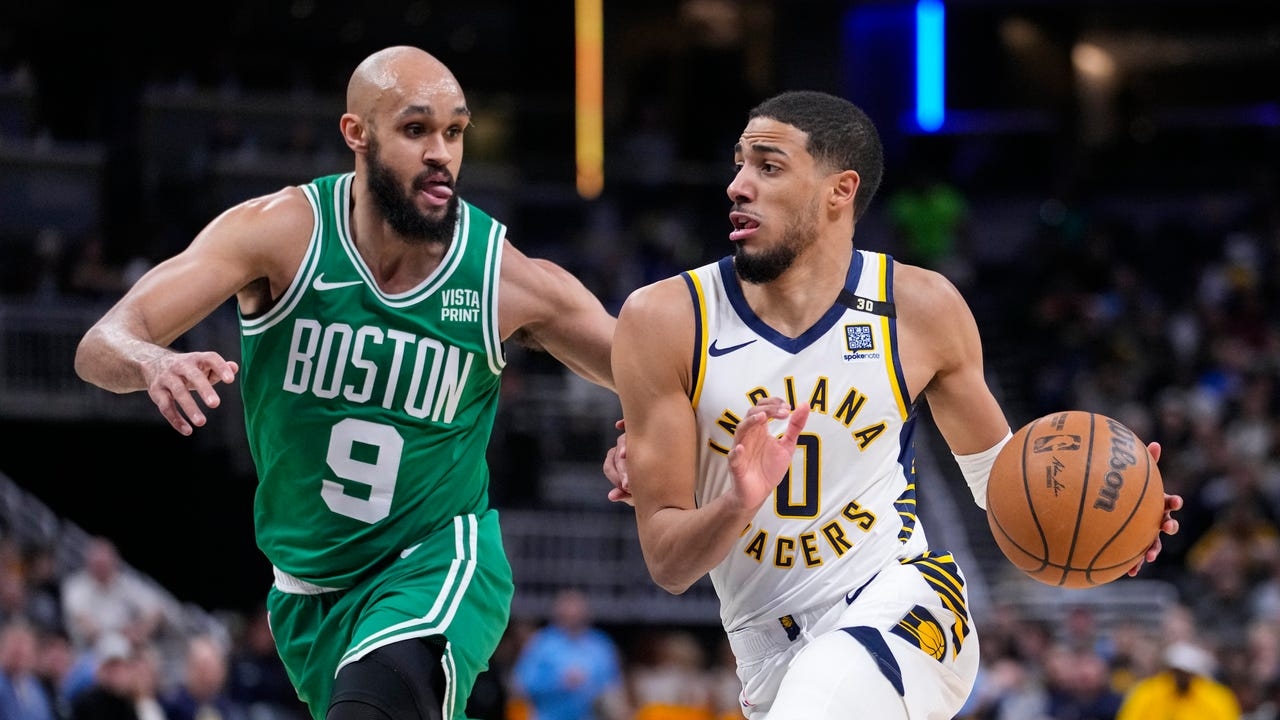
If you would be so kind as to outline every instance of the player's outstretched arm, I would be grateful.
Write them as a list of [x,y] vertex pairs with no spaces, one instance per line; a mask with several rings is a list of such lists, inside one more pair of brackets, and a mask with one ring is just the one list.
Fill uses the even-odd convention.
[[504,246],[501,274],[499,320],[501,336],[504,340],[511,338],[531,348],[547,351],[580,377],[609,389],[614,389],[610,352],[616,319],[605,308],[599,299],[574,275],[552,261],[528,257],[508,242]]
[[[150,269],[82,337],[75,356],[75,370],[83,380],[118,394],[145,390],[160,412],[177,431],[187,436],[207,421],[202,408],[216,408],[221,404],[215,385],[234,381],[239,365],[214,351],[176,352],[168,346],[239,292],[243,303],[260,294],[264,302],[272,296],[272,287],[286,287],[297,268],[312,222],[305,199],[297,189],[287,189],[266,197],[248,201],[228,210],[211,222],[185,250]],[[250,306],[250,313],[264,308]]]
[[926,395],[932,418],[952,453],[962,455],[981,453],[994,447],[1008,435],[1010,427],[1001,407],[986,382],[982,343],[977,323],[968,305],[956,287],[940,273],[910,265],[895,264],[895,293],[897,300],[900,345],[909,391]]

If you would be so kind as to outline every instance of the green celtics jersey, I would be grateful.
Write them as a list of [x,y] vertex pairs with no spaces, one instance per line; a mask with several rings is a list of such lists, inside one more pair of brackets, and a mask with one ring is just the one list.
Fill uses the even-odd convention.
[[454,517],[488,508],[487,448],[496,410],[504,359],[497,325],[498,281],[505,226],[461,199],[454,237],[438,268],[416,288],[392,295],[380,290],[351,238],[350,216],[352,173],[323,177],[301,187],[314,209],[315,229],[295,279],[273,308],[257,317],[241,317],[242,387],[249,444],[258,474],[254,511],[257,544],[276,569],[319,587],[340,588],[453,522]]

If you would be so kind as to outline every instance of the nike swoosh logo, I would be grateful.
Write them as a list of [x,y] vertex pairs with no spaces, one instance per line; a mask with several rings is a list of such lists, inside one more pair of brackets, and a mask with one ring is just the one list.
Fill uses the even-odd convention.
[[316,277],[312,284],[313,289],[317,291],[325,291],[340,288],[363,284],[363,281],[359,280],[335,282],[325,282],[323,273]]
[[708,354],[713,357],[717,357],[725,355],[756,342],[756,338],[742,343],[723,348],[717,347],[716,340],[713,340],[708,349]]
[[412,546],[401,551],[400,556],[402,558],[406,558],[416,550],[422,544],[420,543]]

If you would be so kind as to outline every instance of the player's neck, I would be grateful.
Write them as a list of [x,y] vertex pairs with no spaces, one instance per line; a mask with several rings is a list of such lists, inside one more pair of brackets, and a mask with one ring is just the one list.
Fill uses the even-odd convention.
[[385,292],[392,293],[404,292],[417,286],[438,268],[448,249],[448,243],[404,240],[383,223],[372,225],[369,232],[363,232],[353,229],[353,238],[357,251],[379,287]]
[[740,283],[747,302],[758,317],[775,330],[788,337],[797,337],[812,327],[836,301],[843,289],[852,259],[852,246],[848,245],[843,253],[837,251],[829,252],[815,245],[798,256],[792,266],[774,281],[762,284]]

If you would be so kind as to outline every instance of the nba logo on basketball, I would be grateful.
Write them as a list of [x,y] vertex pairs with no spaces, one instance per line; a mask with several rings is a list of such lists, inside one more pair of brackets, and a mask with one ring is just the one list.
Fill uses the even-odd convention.
[[1072,451],[1081,449],[1081,437],[1078,435],[1070,435],[1062,434],[1060,435],[1050,435],[1034,438],[1032,453],[1039,453],[1059,451]]

